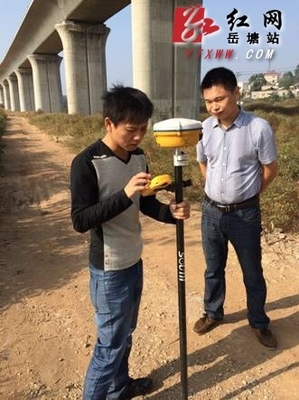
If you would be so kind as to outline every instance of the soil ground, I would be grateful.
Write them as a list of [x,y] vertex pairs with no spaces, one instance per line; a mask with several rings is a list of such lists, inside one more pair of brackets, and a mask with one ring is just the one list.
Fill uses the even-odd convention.
[[[70,224],[69,169],[73,154],[54,138],[28,124],[24,117],[11,114],[8,119],[7,128],[1,142],[4,147],[3,162],[0,168],[0,298],[1,313],[0,334],[0,400],[44,399],[48,400],[81,399],[83,378],[93,349],[95,334],[92,308],[89,301],[87,260],[89,235],[76,233]],[[224,323],[205,336],[197,336],[192,329],[194,323],[202,314],[204,264],[199,227],[201,205],[193,203],[191,218],[184,223],[185,241],[188,377],[188,398],[194,400],[252,399],[263,400],[299,400],[299,241],[297,235],[285,235],[280,232],[263,236],[263,264],[268,287],[267,313],[271,319],[271,327],[279,342],[278,350],[267,350],[257,340],[246,321],[246,299],[239,266],[235,254],[231,249],[227,269],[227,293]],[[130,363],[132,377],[151,375],[155,383],[154,391],[143,399],[160,400],[178,400],[182,398],[178,305],[175,227],[163,224],[141,216],[145,246],[143,256],[145,268],[144,290],[138,327],[134,334],[134,343]]]

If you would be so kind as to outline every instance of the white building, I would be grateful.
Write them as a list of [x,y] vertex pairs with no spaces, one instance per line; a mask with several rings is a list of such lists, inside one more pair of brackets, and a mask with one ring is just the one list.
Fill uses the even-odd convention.
[[274,71],[269,71],[265,73],[264,72],[264,77],[268,84],[270,85],[274,85],[278,83],[280,78],[280,74]]

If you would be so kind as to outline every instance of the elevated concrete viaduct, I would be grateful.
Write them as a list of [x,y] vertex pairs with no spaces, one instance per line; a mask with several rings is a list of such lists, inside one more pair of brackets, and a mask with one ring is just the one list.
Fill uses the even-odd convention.
[[107,87],[106,66],[106,41],[110,30],[104,23],[115,14],[131,3],[132,15],[133,70],[133,85],[146,92],[155,104],[155,120],[177,116],[195,119],[197,112],[199,61],[194,57],[186,58],[184,49],[173,44],[171,40],[172,35],[174,7],[190,6],[190,0],[49,0],[45,1],[33,0],[7,53],[0,65],[0,100],[6,109],[17,111],[41,110],[45,112],[62,112],[62,92],[60,72],[61,52],[64,58],[67,102],[68,113],[74,114],[91,115],[102,110],[102,96]]

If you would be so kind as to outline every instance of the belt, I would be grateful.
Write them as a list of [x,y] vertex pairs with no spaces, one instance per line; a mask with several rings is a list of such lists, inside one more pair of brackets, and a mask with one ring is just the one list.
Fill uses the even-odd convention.
[[211,200],[205,193],[204,200],[208,202],[210,206],[217,208],[219,210],[224,213],[227,213],[235,211],[242,210],[259,205],[259,195],[256,195],[244,201],[239,203],[229,204],[224,204],[216,202],[212,200]]

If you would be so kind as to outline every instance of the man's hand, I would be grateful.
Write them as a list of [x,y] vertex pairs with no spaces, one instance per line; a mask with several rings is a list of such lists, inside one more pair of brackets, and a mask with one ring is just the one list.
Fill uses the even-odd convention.
[[169,205],[170,211],[173,217],[177,219],[188,219],[190,216],[190,204],[186,201],[184,201],[178,204],[174,201],[176,200],[171,200],[170,204]]
[[144,189],[147,184],[151,179],[151,175],[144,172],[140,172],[132,177],[128,183],[125,187],[124,190],[129,199],[130,198],[135,194],[135,193],[140,192]]

